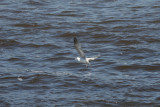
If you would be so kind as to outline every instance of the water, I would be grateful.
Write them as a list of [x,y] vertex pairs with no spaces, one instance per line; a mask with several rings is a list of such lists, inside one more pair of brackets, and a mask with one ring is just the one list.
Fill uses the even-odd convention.
[[[71,0],[67,1],[63,0],[58,1],[54,0],[1,0],[0,3],[0,82],[0,106],[3,107],[54,107],[84,107],[84,106],[88,107],[125,106],[146,106],[160,106],[160,37],[159,33],[160,25],[160,0],[136,0],[132,1],[126,0],[86,0]],[[101,57],[95,61],[91,62],[91,66],[87,68],[83,64],[77,63],[74,59],[78,54],[74,48],[73,41],[73,36],[76,36],[82,44],[83,49],[87,56],[95,56],[101,53]]]

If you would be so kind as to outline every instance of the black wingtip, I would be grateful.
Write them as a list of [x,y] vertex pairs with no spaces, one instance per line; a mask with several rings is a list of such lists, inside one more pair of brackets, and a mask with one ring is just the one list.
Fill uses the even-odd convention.
[[75,44],[79,42],[78,41],[76,37],[74,37],[74,42]]

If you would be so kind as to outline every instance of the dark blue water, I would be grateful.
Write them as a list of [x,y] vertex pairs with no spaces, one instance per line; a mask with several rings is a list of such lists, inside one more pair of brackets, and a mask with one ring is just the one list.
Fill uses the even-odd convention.
[[[1,0],[0,3],[0,107],[83,107],[105,107],[109,106],[124,107],[158,107],[160,104],[160,35],[159,31],[160,27],[160,0],[136,0],[132,1],[126,0],[86,0],[68,0],[70,1],[62,0],[58,1],[54,0]],[[89,58],[100,54],[102,56],[91,63],[91,66],[87,67],[83,64],[76,62],[75,58],[78,54],[74,47],[73,38],[76,36],[81,43],[84,51]]]

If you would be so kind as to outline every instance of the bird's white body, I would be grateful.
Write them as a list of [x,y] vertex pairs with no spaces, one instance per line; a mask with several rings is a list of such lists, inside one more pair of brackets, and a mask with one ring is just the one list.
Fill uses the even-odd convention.
[[86,59],[78,57],[77,57],[74,59],[78,61],[79,62],[87,64],[86,65],[90,64],[89,60],[90,61],[97,59],[99,56],[100,58],[100,55],[95,57],[89,58],[84,58]]

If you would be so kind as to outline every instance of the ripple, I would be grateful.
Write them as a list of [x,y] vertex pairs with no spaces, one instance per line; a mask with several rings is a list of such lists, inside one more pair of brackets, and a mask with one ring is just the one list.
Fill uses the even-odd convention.
[[122,39],[124,40],[119,40],[114,44],[119,46],[120,45],[125,45],[126,47],[126,45],[139,44],[142,42],[138,40],[132,40],[134,39],[130,40],[126,40]]
[[73,37],[77,35],[76,33],[72,33],[68,32],[66,33],[65,33],[61,35],[58,36],[62,37]]
[[14,57],[10,58],[9,57],[8,61],[20,61],[22,59],[16,58],[12,58]]
[[32,1],[34,0],[30,1],[24,2],[25,3],[28,5],[34,5],[32,6],[39,5],[41,6],[44,5],[44,3],[39,1]]
[[43,47],[41,48],[52,48],[56,49],[61,48],[59,46],[51,44],[41,44],[43,45],[38,44],[34,44],[30,43],[31,44],[23,44],[23,46],[28,47],[39,48]]
[[38,23],[30,23],[32,24],[26,23],[22,23],[18,24],[13,24],[12,26],[18,27],[22,27],[26,28],[31,27],[40,27],[41,25],[36,24]]
[[147,71],[155,71],[160,70],[160,66],[159,68],[160,64],[152,65],[140,65],[134,64],[132,65],[122,65],[114,67],[116,70],[139,70],[139,69]]
[[20,43],[15,40],[7,39],[0,39],[0,47],[7,47],[20,46]]
[[151,85],[153,86],[144,86],[135,88],[134,90],[140,92],[159,92],[160,88],[156,85]]

